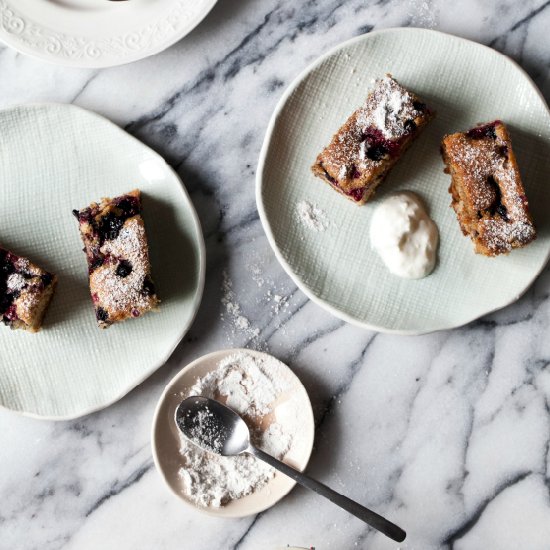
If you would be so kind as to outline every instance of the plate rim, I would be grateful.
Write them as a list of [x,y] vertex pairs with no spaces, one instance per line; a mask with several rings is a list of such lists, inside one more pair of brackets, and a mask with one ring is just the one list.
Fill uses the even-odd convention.
[[150,437],[153,460],[156,470],[171,493],[192,509],[209,516],[228,520],[247,517],[258,514],[274,506],[290,493],[297,483],[289,477],[289,484],[288,489],[281,493],[275,501],[246,514],[229,514],[219,515],[216,511],[201,507],[190,502],[179,493],[175,491],[168,482],[160,465],[159,458],[155,441],[155,436],[161,407],[165,401],[166,394],[177,381],[186,372],[202,362],[216,357],[220,359],[238,353],[246,353],[258,357],[267,357],[274,358],[286,367],[296,379],[300,387],[304,390],[308,402],[307,413],[312,427],[310,439],[307,443],[309,449],[301,472],[305,471],[311,459],[315,441],[315,419],[309,394],[303,383],[298,376],[286,363],[270,353],[252,349],[240,348],[227,348],[208,353],[200,356],[188,363],[175,374],[165,386],[156,404],[151,425]]
[[463,327],[480,318],[500,310],[514,303],[526,293],[545,268],[550,260],[550,246],[539,270],[532,277],[521,292],[502,305],[474,315],[469,320],[452,323],[442,324],[436,328],[424,329],[393,329],[362,321],[330,304],[315,294],[292,269],[283,256],[277,245],[264,205],[263,196],[263,176],[268,152],[276,123],[289,98],[298,86],[308,75],[328,58],[352,44],[366,40],[373,36],[384,34],[398,33],[419,34],[432,34],[483,48],[500,57],[523,76],[541,100],[543,105],[550,117],[550,109],[543,95],[529,74],[514,60],[508,56],[484,44],[448,33],[436,30],[412,27],[392,27],[373,31],[352,38],[336,45],[317,58],[298,74],[287,87],[277,103],[269,121],[261,148],[257,167],[255,191],[256,203],[261,223],[270,245],[279,263],[297,286],[310,300],[332,315],[357,327],[381,333],[408,336],[414,336],[428,334]]
[[[12,39],[18,34],[7,31],[1,23],[3,12],[12,11],[12,6],[0,0],[0,41],[17,52],[53,65],[79,68],[98,69],[126,65],[160,53],[178,42],[194,30],[207,16],[219,0],[204,0],[205,6],[201,11],[178,31],[149,49],[137,49],[134,54],[127,55],[122,58],[111,55],[98,58],[74,57],[61,57],[56,55],[54,51],[43,48],[42,49],[28,45],[24,42]],[[33,23],[52,32],[57,33],[59,32],[45,26],[33,19]],[[78,35],[67,35],[67,38],[75,40],[82,37]],[[15,18],[25,21],[19,14],[15,14]],[[90,41],[89,46],[93,45],[93,41]],[[136,31],[134,30],[128,33],[130,34]]]
[[170,358],[191,327],[198,313],[204,292],[206,273],[206,250],[203,231],[198,214],[187,189],[179,176],[172,166],[170,166],[162,156],[150,147],[124,130],[112,121],[97,113],[72,104],[67,104],[52,102],[36,102],[27,104],[17,104],[10,107],[0,109],[0,115],[6,112],[19,109],[50,107],[60,107],[64,109],[79,111],[110,125],[130,139],[149,150],[152,155],[162,162],[175,178],[184,197],[190,207],[192,220],[197,236],[196,242],[198,251],[198,272],[197,289],[191,305],[191,314],[187,323],[183,325],[181,333],[165,355],[141,377],[137,378],[130,386],[126,387],[112,399],[102,404],[91,406],[79,413],[63,415],[43,415],[33,412],[11,408],[0,402],[0,409],[22,416],[47,421],[65,421],[80,418],[107,408],[120,400],[141,384],[167,363]]

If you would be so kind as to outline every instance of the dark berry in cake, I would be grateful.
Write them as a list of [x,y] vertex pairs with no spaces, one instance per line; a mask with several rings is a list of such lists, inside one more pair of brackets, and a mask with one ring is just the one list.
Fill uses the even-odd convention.
[[470,130],[466,133],[467,137],[474,139],[480,139],[487,138],[496,139],[496,135],[495,130],[496,124],[501,123],[498,120],[493,122],[475,127]]
[[132,271],[132,266],[129,262],[125,260],[121,260],[116,270],[116,273],[119,277],[124,278],[128,276]]
[[150,277],[146,277],[144,280],[143,284],[142,289],[143,294],[150,296],[154,295],[156,293],[155,286],[153,282]]
[[108,319],[108,314],[106,310],[101,307],[98,307],[96,310],[96,317],[98,321],[106,322]]

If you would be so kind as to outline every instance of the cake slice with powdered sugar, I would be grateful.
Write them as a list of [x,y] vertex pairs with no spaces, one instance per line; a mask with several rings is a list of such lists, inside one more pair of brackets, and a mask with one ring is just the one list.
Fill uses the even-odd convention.
[[470,236],[474,244],[476,252],[488,256],[493,256],[509,252],[513,249],[525,246],[536,238],[536,231],[529,211],[528,204],[508,130],[502,121],[497,120],[473,128],[466,132],[461,132],[445,136],[442,142],[441,150],[446,169],[452,178],[449,190],[452,196],[451,205],[455,211],[463,234]]
[[6,325],[13,329],[23,329],[33,333],[40,330],[45,313],[52,298],[57,281],[57,277],[34,264],[26,258],[19,256],[8,250],[0,247],[0,320]]
[[100,328],[106,328],[116,322],[138,317],[158,306],[159,302],[151,276],[147,239],[141,212],[141,197],[139,189],[113,199],[105,198],[99,203],[93,203],[88,207],[81,210],[74,210],[73,214],[77,217],[88,263],[89,284],[98,324]]
[[324,180],[344,196],[360,205],[364,204],[373,194],[376,188],[384,181],[390,170],[428,122],[434,116],[434,112],[414,94],[407,90],[388,74],[376,82],[364,105],[354,112],[333,137],[331,142],[318,156],[312,168],[313,173]]

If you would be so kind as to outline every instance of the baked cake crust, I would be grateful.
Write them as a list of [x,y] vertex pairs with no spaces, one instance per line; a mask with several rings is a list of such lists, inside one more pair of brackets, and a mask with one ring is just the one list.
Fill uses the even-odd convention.
[[40,330],[45,313],[53,295],[57,281],[57,277],[32,263],[26,258],[19,256],[5,249],[0,247],[0,317],[2,322],[13,329],[23,329],[33,333]]
[[372,196],[376,189],[384,180],[393,166],[433,116],[434,112],[417,96],[400,85],[390,74],[377,80],[364,105],[354,112],[333,137],[330,143],[318,156],[312,168],[313,173],[324,180],[340,193],[361,206]]
[[141,216],[141,198],[139,189],[112,199],[104,197],[100,203],[93,203],[88,207],[72,213],[77,217],[88,264],[90,290],[96,314],[97,323],[100,328],[106,328],[114,323],[138,317],[157,307],[159,302],[151,276],[147,240],[143,220]]
[[513,249],[525,246],[536,238],[536,231],[529,211],[528,204],[508,130],[502,121],[497,120],[492,122],[480,125],[468,131],[445,136],[441,148],[443,160],[446,165],[445,171],[450,174],[452,179],[449,191],[452,196],[451,205],[455,211],[463,234],[469,236],[474,243],[476,252],[488,256],[493,256],[509,252]]

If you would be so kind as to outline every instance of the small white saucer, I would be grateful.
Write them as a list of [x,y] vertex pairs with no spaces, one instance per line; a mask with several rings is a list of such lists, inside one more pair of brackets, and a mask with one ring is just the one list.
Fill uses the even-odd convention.
[[[295,481],[277,472],[273,478],[261,489],[241,499],[234,500],[219,508],[198,506],[186,496],[179,473],[183,461],[180,451],[180,433],[174,421],[175,411],[180,402],[187,396],[190,389],[199,378],[216,369],[219,362],[226,357],[238,353],[246,353],[259,358],[270,358],[268,354],[250,350],[238,349],[230,349],[212,353],[199,358],[182,369],[167,385],[156,408],[152,429],[152,448],[154,461],[157,468],[170,490],[188,504],[201,511],[214,516],[237,518],[256,514],[274,505],[294,487]],[[286,378],[292,388],[291,393],[301,401],[301,405],[298,409],[300,430],[299,437],[295,437],[283,461],[303,472],[309,460],[313,446],[315,426],[310,400],[304,387],[294,373],[280,361],[280,378]]]

